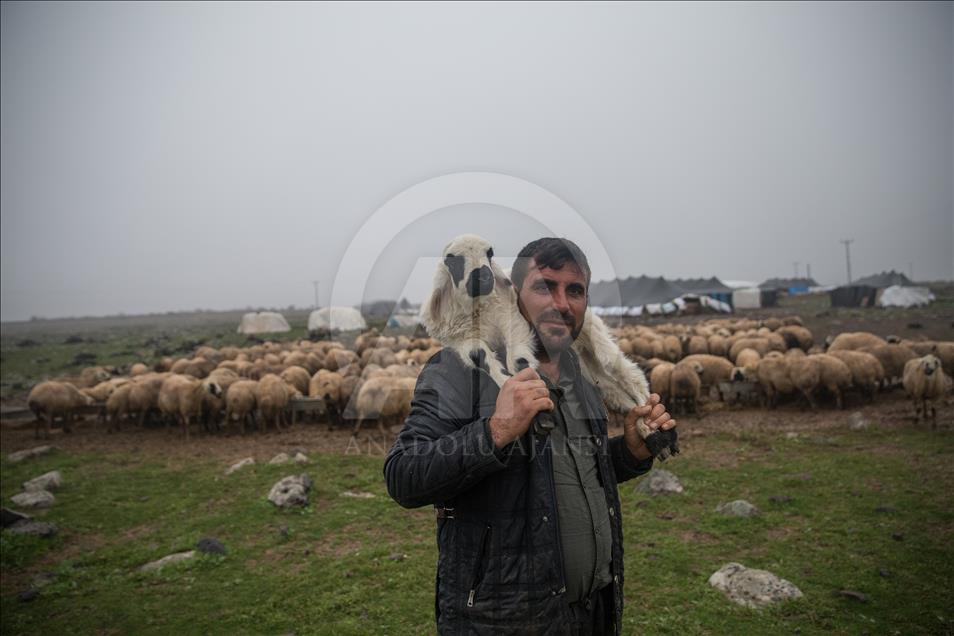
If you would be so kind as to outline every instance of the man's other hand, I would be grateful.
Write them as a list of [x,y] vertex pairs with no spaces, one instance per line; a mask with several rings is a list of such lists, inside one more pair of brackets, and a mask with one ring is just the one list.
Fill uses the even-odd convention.
[[624,422],[624,437],[630,452],[638,459],[643,460],[651,456],[650,452],[639,433],[637,429],[637,419],[642,418],[650,433],[659,429],[668,430],[677,426],[676,420],[672,419],[658,394],[652,393],[644,406],[635,406],[626,416]]
[[545,383],[534,369],[528,367],[508,379],[502,386],[497,398],[495,410],[489,423],[494,442],[497,448],[502,448],[523,435],[538,412],[545,410],[553,410],[554,406]]

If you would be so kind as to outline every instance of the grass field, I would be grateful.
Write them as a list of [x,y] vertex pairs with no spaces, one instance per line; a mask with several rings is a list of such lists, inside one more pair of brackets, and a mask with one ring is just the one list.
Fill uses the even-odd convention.
[[[222,472],[232,462],[207,438],[176,454],[167,440],[150,450],[150,436],[166,436],[162,431],[147,431],[139,452],[60,451],[18,465],[2,462],[2,498],[16,494],[20,482],[52,469],[62,470],[65,483],[53,508],[38,517],[55,522],[62,531],[51,540],[2,535],[2,630],[4,634],[248,633],[253,634],[429,633],[433,631],[433,581],[436,553],[432,510],[403,510],[384,491],[381,456],[339,453],[316,454],[304,469],[317,483],[309,508],[295,512],[281,512],[265,500],[270,486],[293,469],[263,464],[269,456],[259,454],[259,463],[226,477]],[[668,464],[684,482],[686,494],[657,499],[635,494],[632,483],[622,485],[627,583],[624,622],[628,633],[705,634],[753,633],[944,634],[954,629],[950,589],[954,579],[954,516],[950,500],[954,479],[954,442],[951,433],[881,425],[859,433],[840,427],[800,432],[794,440],[769,424],[735,431],[729,420],[706,418],[687,429],[683,455]],[[735,606],[707,585],[709,575],[729,560],[770,570],[798,585],[806,597],[771,610],[755,611]],[[218,537],[229,551],[225,556],[206,556],[150,574],[138,573],[138,566],[173,552],[190,549],[204,536]],[[763,511],[759,518],[724,518],[712,512],[717,503],[745,497]],[[17,599],[39,573],[56,575],[32,602]],[[845,589],[863,592],[869,602],[859,602],[836,594]],[[370,500],[341,497],[345,489],[374,493]]]

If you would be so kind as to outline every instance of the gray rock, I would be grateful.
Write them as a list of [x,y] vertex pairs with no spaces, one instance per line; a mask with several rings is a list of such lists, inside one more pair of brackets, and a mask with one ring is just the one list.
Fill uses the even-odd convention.
[[8,455],[7,460],[11,463],[18,463],[31,458],[47,454],[55,448],[51,446],[46,445],[37,447],[29,449],[21,450]]
[[797,587],[790,582],[764,570],[747,568],[739,563],[728,563],[710,576],[709,584],[725,593],[729,599],[741,605],[752,608],[759,608],[791,599],[801,598],[803,594]]
[[222,543],[213,537],[206,537],[199,540],[197,547],[198,551],[207,554],[218,554],[223,555],[227,553],[226,549]]
[[253,465],[255,462],[254,458],[248,457],[235,463],[228,468],[224,474],[229,475],[246,466]]
[[62,474],[58,471],[54,470],[41,475],[22,484],[23,490],[28,491],[34,491],[41,490],[52,491],[56,490],[62,486]]
[[273,457],[267,464],[274,465],[283,465],[288,463],[292,460],[287,453],[281,452]]
[[22,602],[29,602],[34,600],[39,597],[39,590],[32,587],[19,593],[19,600]]
[[871,424],[871,421],[864,417],[863,413],[855,411],[848,418],[849,429],[853,431],[863,431],[868,430]]
[[300,465],[302,464],[306,464],[310,462],[309,458],[302,452],[296,452],[292,458],[293,462]]
[[716,507],[715,511],[727,516],[746,517],[757,516],[760,512],[758,508],[745,500],[740,499],[721,504]]
[[33,577],[31,585],[35,589],[40,589],[55,581],[57,574],[54,572],[48,571],[46,572],[42,572]]
[[26,508],[47,508],[52,506],[55,502],[55,497],[50,493],[44,490],[37,490],[35,491],[29,491],[20,493],[11,497],[11,500],[18,506]]
[[795,440],[799,438],[799,433],[790,431],[790,432],[786,432],[785,439],[790,440]]
[[6,531],[13,534],[36,536],[46,538],[54,536],[58,530],[57,526],[53,523],[30,520],[22,520],[7,528]]
[[279,507],[286,508],[296,506],[305,506],[309,504],[308,495],[312,487],[312,481],[306,473],[299,475],[294,475],[283,478],[272,487],[268,495],[268,500]]
[[6,528],[22,520],[28,520],[31,518],[29,515],[12,510],[5,507],[0,507],[0,527]]
[[175,553],[144,565],[139,568],[139,572],[151,572],[160,570],[165,566],[186,561],[194,558],[195,554],[194,550],[183,552]]
[[682,494],[684,490],[682,485],[676,476],[672,473],[666,470],[660,469],[655,469],[638,482],[635,488],[635,492],[652,495]]
[[393,553],[389,556],[389,560],[399,562],[404,561],[407,557],[407,555],[402,553]]
[[869,599],[867,595],[861,592],[853,590],[839,590],[836,594],[841,597],[863,603],[867,603]]

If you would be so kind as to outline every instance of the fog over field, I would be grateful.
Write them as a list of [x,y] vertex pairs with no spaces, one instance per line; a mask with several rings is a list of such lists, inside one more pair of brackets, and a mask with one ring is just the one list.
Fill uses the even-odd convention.
[[[3,3],[0,110],[0,319],[313,304],[316,279],[322,305],[330,302],[338,267],[347,252],[371,266],[369,282],[355,269],[340,273],[334,298],[348,303],[403,296],[420,302],[429,288],[434,259],[453,235],[480,232],[504,258],[541,234],[569,234],[590,254],[605,248],[594,279],[641,274],[755,280],[810,272],[822,284],[845,283],[845,251],[839,239],[850,239],[854,277],[894,268],[923,281],[954,278],[954,53],[951,3],[699,4],[141,4]],[[439,181],[433,198],[410,199],[420,215],[406,223],[386,204],[404,191],[436,177],[468,172],[498,173],[539,190],[537,199],[489,186],[477,193]],[[552,210],[561,199],[593,232],[581,238]],[[394,223],[365,223],[383,206]]]

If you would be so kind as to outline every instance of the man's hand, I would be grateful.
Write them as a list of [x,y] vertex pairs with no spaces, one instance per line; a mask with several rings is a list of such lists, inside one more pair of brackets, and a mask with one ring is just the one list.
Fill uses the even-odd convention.
[[647,428],[652,432],[658,429],[668,430],[677,426],[677,422],[669,415],[658,394],[652,393],[644,406],[634,407],[626,416],[624,422],[624,436],[627,446],[632,454],[638,459],[642,460],[650,457],[651,453],[637,430],[637,420],[642,417]]
[[494,413],[489,422],[492,437],[497,448],[502,448],[523,435],[538,412],[545,410],[553,410],[554,406],[545,383],[534,369],[528,367],[519,372],[504,383],[499,392]]

